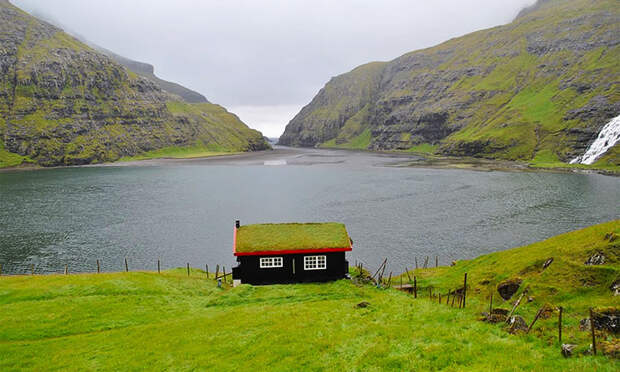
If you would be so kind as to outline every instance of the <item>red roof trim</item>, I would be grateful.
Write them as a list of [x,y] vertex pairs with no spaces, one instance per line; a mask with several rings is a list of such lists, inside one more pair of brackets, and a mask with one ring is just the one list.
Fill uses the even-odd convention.
[[235,256],[269,256],[287,254],[299,254],[316,253],[320,253],[339,252],[352,251],[352,247],[348,247],[344,248],[331,248],[309,249],[288,250],[268,251],[244,252],[236,252],[236,249],[232,250]]

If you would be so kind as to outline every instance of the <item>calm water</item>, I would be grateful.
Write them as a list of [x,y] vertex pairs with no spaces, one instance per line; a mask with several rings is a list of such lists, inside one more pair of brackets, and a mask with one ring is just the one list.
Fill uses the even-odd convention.
[[67,263],[72,271],[94,271],[99,258],[105,271],[124,270],[123,258],[128,257],[130,269],[156,269],[157,258],[161,258],[164,267],[184,266],[187,262],[196,267],[219,264],[230,267],[234,261],[231,251],[233,220],[238,219],[245,223],[296,221],[343,221],[356,244],[349,261],[361,260],[368,266],[376,266],[387,256],[395,272],[412,265],[415,257],[439,255],[442,263],[526,244],[557,234],[619,217],[620,179],[601,175],[465,171],[393,167],[388,165],[401,159],[383,155],[314,150],[288,151],[224,160],[145,163],[149,166],[98,167],[0,173],[0,260],[4,273],[28,272],[32,263],[40,273],[61,272]]

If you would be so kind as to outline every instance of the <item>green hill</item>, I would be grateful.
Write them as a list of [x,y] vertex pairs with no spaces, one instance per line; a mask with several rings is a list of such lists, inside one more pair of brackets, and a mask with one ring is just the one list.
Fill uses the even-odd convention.
[[[430,299],[423,289],[418,299],[394,289],[385,289],[345,280],[322,284],[220,287],[201,270],[192,270],[188,277],[184,269],[169,270],[161,274],[144,272],[66,275],[0,277],[0,371],[37,370],[238,370],[256,369],[284,371],[313,370],[404,370],[513,371],[518,370],[617,371],[617,361],[606,356],[580,355],[588,346],[590,332],[578,331],[579,320],[587,316],[587,307],[618,307],[620,297],[614,297],[608,286],[620,276],[618,257],[620,221],[612,221],[524,247],[491,254],[469,261],[458,261],[457,266],[417,271],[420,286],[434,285],[435,292],[455,288],[460,285],[464,271],[469,273],[467,308],[459,309]],[[565,308],[564,342],[577,343],[576,355],[571,358],[562,358],[556,336],[557,314],[538,321],[530,334],[509,334],[503,325],[478,321],[481,312],[488,308],[488,292],[498,281],[521,276],[534,300],[523,304],[516,313],[530,321],[540,304],[548,303]],[[589,267],[583,263],[594,251],[607,255],[606,264]],[[549,257],[554,257],[553,263],[543,272],[540,265]],[[617,342],[614,336],[599,334],[600,341]],[[509,304],[497,300],[496,306],[508,308]],[[368,302],[365,308],[356,305]]]
[[[362,66],[330,80],[314,99],[291,120],[279,142],[284,145],[359,148],[373,150],[413,150],[424,148],[438,154],[529,161],[549,164],[569,161],[583,154],[605,124],[620,113],[620,62],[620,9],[616,0],[540,0],[536,5],[525,10],[510,24],[476,32],[447,41],[434,47],[409,53],[389,62],[377,62]],[[617,145],[600,159],[598,165],[620,165]]]
[[260,150],[268,147],[260,132],[250,129],[235,116],[220,106],[208,103],[193,104],[185,102],[178,96],[164,91],[153,81],[136,74],[51,25],[31,16],[10,4],[7,0],[0,0],[0,167],[13,166],[26,162],[46,166],[83,164],[110,161],[173,147],[189,148],[205,151],[219,152]]

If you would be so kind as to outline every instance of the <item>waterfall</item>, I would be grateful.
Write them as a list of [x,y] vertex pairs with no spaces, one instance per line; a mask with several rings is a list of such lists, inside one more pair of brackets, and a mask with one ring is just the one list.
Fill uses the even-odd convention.
[[620,115],[614,118],[603,127],[595,141],[591,144],[585,154],[570,161],[570,164],[577,164],[577,163],[589,165],[594,163],[599,157],[620,141]]

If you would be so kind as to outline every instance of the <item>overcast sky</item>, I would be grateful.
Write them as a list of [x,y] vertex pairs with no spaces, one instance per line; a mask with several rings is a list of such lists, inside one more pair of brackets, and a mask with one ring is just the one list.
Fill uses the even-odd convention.
[[535,0],[247,0],[108,0],[104,1],[64,0],[11,0],[24,10],[42,14],[96,44],[129,58],[153,64],[159,77],[180,83],[203,94],[212,102],[221,104],[237,114],[250,126],[273,138],[279,136],[288,122],[318,91],[333,76],[338,75],[366,62],[390,60],[407,52],[430,46],[469,32],[510,22],[522,7],[533,4]]

